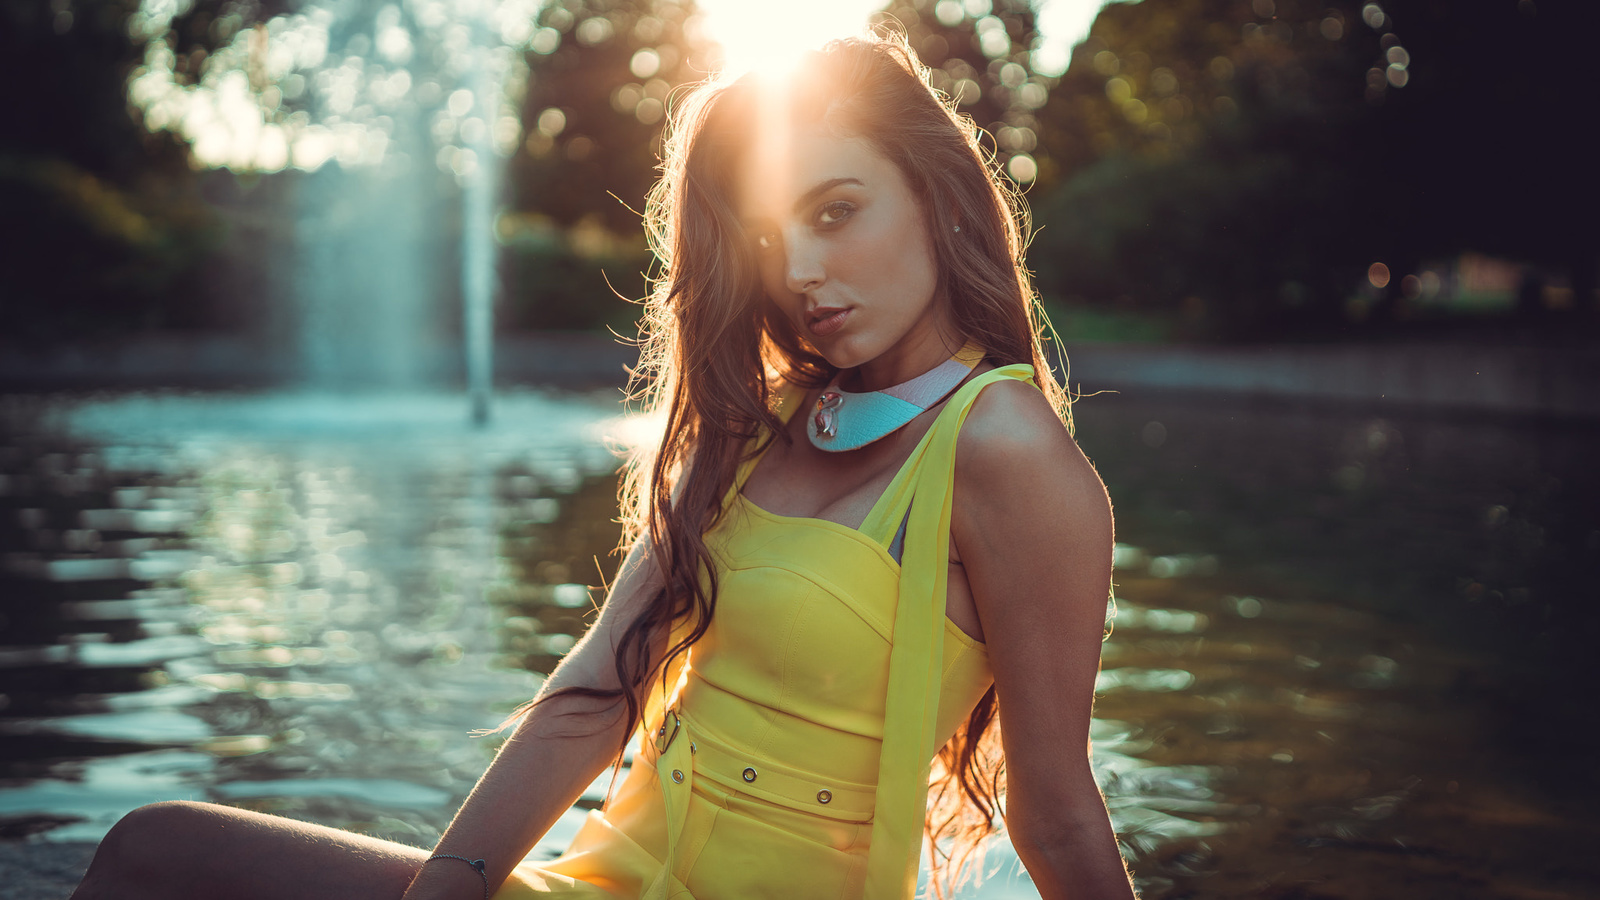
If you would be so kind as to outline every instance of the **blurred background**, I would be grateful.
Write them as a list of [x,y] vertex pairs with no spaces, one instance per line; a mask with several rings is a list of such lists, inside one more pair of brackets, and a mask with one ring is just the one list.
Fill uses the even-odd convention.
[[[1033,211],[1029,265],[1064,348],[1079,441],[1107,481],[1118,515],[1117,571],[1094,730],[1097,773],[1145,897],[1581,897],[1598,882],[1590,712],[1600,593],[1600,270],[1594,142],[1581,136],[1595,99],[1593,5],[1551,0],[1141,0],[812,0],[806,3],[652,0],[20,0],[0,6],[0,264],[0,897],[64,897],[109,824],[132,807],[164,798],[222,801],[430,846],[492,755],[497,738],[472,736],[525,700],[584,628],[614,559],[617,457],[649,431],[620,404],[640,300],[655,270],[639,225],[668,111],[686,85],[875,25],[901,28]],[[974,897],[1035,895],[1003,838]],[[554,855],[605,792],[604,778],[534,852]]]

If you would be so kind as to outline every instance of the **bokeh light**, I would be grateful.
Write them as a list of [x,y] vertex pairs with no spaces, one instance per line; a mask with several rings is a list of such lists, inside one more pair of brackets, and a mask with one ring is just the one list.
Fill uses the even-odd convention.
[[192,9],[193,0],[144,0],[129,21],[129,33],[146,44],[143,63],[130,76],[127,95],[148,128],[180,134],[190,145],[197,165],[242,171],[315,170],[333,160],[346,167],[375,167],[396,151],[406,119],[431,114],[439,168],[462,176],[475,169],[477,152],[467,146],[489,138],[494,152],[504,157],[515,150],[519,132],[514,104],[503,100],[487,111],[465,86],[480,66],[501,82],[522,77],[526,70],[519,51],[538,48],[550,38],[531,26],[541,4],[536,0],[460,3],[431,0],[382,7],[367,20],[352,19],[353,7],[313,3],[246,28],[239,12],[228,12],[213,22],[212,32],[233,37],[203,60],[179,60],[173,50],[177,21]]
[[1050,77],[1060,76],[1067,69],[1073,49],[1088,35],[1090,27],[1100,10],[1110,0],[1042,0],[1036,7],[1036,21],[1041,37],[1030,56],[1030,64],[1035,72]]

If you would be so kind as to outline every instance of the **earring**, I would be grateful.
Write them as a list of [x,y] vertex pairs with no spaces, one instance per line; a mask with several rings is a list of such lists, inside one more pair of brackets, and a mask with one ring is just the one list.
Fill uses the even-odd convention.
[[955,225],[953,228],[954,232],[958,233],[961,231],[961,227],[959,225]]

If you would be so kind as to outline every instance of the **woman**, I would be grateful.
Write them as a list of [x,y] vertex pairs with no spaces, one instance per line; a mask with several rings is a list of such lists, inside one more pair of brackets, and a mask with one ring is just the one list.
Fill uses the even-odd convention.
[[[160,804],[130,813],[105,840],[77,896],[516,898],[544,896],[910,898],[925,827],[936,840],[936,875],[953,876],[998,815],[1003,761],[1008,835],[1044,897],[1133,896],[1088,759],[1088,728],[1110,572],[1113,527],[1104,487],[1063,426],[1066,400],[1042,363],[1017,214],[965,122],[939,101],[901,40],[836,41],[785,84],[749,78],[699,90],[678,109],[648,224],[665,272],[647,309],[644,371],[666,430],[657,453],[630,469],[631,547],[595,626],[555,670],[433,852],[211,804]],[[629,775],[561,858],[539,865],[520,861],[644,722],[645,738]]]

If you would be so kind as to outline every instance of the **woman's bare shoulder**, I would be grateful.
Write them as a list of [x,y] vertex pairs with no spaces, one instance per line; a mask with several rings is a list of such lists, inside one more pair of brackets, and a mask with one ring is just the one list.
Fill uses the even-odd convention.
[[1050,402],[1036,386],[1020,380],[1005,379],[986,386],[975,399],[961,430],[957,445],[957,474],[980,474],[997,469],[1010,469],[1025,463],[1029,468],[1041,467],[1070,466],[1083,455]]
[[957,516],[979,527],[990,527],[1004,520],[1033,520],[1059,504],[1066,504],[1082,513],[1103,506],[1110,517],[1104,484],[1045,396],[1033,384],[1009,379],[986,387],[976,399],[958,438],[955,471],[956,489],[966,509]]

